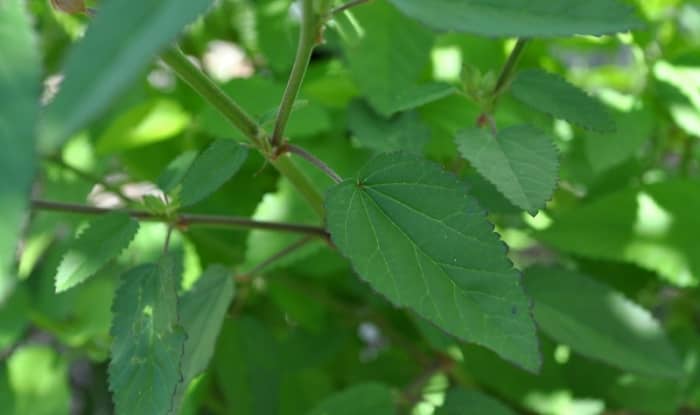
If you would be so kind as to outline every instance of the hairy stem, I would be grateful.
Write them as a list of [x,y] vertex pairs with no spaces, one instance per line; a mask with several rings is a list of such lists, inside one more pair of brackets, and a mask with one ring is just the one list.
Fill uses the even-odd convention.
[[287,153],[282,155],[269,162],[284,176],[289,180],[307,201],[315,212],[323,219],[325,212],[323,198],[315,186],[303,172],[298,169]]
[[492,95],[494,100],[493,104],[495,107],[495,102],[499,96],[511,81],[514,71],[528,41],[527,39],[519,38],[516,43],[507,60],[500,74],[493,92]]
[[292,144],[288,144],[284,147],[287,152],[297,155],[316,167],[325,174],[332,180],[336,183],[342,182],[342,177],[336,173],[333,169],[324,162],[316,157],[312,154],[304,149],[298,146]]
[[295,59],[281,103],[279,107],[271,140],[271,144],[273,148],[281,145],[283,139],[285,128],[302,84],[310,61],[313,50],[318,42],[319,28],[318,20],[314,13],[313,4],[313,0],[301,0],[302,15],[298,47]]
[[[178,228],[185,229],[192,226],[205,226],[250,229],[256,229],[312,235],[325,239],[329,238],[328,233],[322,227],[280,222],[272,222],[252,220],[244,217],[195,214],[178,214],[175,224]],[[125,210],[112,209],[83,205],[41,200],[32,200],[32,209],[76,214],[97,215],[104,214],[115,211],[123,211],[138,220],[168,223],[171,219],[145,211],[129,209]]]
[[341,13],[349,9],[368,2],[372,0],[352,0],[339,6],[334,8],[330,10],[330,15],[333,15]]
[[46,160],[66,170],[71,172],[83,180],[90,183],[101,185],[106,190],[114,194],[124,203],[128,204],[130,200],[122,191],[119,187],[111,184],[101,178],[67,163],[59,156],[46,158]]

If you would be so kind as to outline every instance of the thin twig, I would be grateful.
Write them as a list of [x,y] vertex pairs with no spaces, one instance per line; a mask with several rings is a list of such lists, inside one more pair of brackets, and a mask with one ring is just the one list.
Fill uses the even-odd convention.
[[163,250],[163,256],[167,255],[169,248],[171,238],[173,230],[173,226],[168,225],[167,228],[166,238],[165,238]]
[[313,236],[309,235],[296,241],[269,257],[249,271],[242,275],[249,278],[259,274],[266,268],[275,262],[281,259],[299,249],[305,245],[313,239]]
[[90,183],[100,185],[108,191],[116,195],[122,202],[127,203],[131,201],[128,196],[125,195],[119,187],[109,183],[104,179],[85,171],[66,162],[59,156],[46,158],[46,160],[66,170],[71,172],[83,180]]
[[334,15],[341,13],[349,9],[368,2],[372,0],[351,0],[346,3],[332,9],[329,13],[331,16]]
[[405,413],[411,413],[412,409],[421,399],[423,390],[430,380],[437,374],[441,372],[449,371],[454,364],[454,360],[445,355],[438,355],[435,361],[427,367],[425,369],[416,379],[403,390],[402,396],[405,409]]
[[507,60],[500,74],[497,82],[492,94],[494,100],[501,94],[512,78],[512,74],[529,39],[519,38],[516,43]]
[[294,154],[300,157],[316,167],[324,173],[336,183],[339,183],[343,181],[342,177],[335,172],[332,168],[309,152],[302,148],[298,146],[291,144],[286,144],[284,148],[288,153]]
[[[248,229],[256,229],[313,235],[328,240],[329,236],[325,229],[314,226],[280,222],[257,221],[242,217],[195,214],[189,214],[185,213],[178,216],[176,224],[179,228],[185,229],[191,226],[215,226]],[[117,211],[122,211],[137,219],[145,221],[164,222],[169,222],[171,219],[145,211],[129,209],[119,210],[83,205],[41,200],[32,200],[32,209],[79,214],[99,215]]]
[[273,148],[281,145],[283,139],[284,131],[305,76],[311,57],[313,50],[317,43],[318,31],[318,23],[314,13],[313,0],[301,0],[302,13],[299,39],[299,43],[294,63],[282,99],[277,115],[273,132],[270,142]]

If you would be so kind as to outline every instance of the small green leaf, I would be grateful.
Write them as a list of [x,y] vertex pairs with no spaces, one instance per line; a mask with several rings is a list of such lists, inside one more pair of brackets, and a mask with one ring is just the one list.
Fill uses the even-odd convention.
[[169,192],[176,188],[181,183],[195,159],[197,158],[198,153],[194,151],[186,151],[170,162],[166,168],[159,177],[156,182],[159,188],[164,192]]
[[391,390],[387,386],[377,383],[366,383],[357,385],[329,397],[322,401],[311,411],[309,415],[352,415],[361,414],[384,415],[391,415],[396,414],[396,406],[394,397]]
[[168,414],[172,407],[177,385],[182,382],[181,365],[186,336],[178,325],[176,280],[174,260],[170,257],[166,257],[158,264],[146,264],[130,270],[123,276],[122,283],[116,294],[112,310],[114,316],[111,334],[114,338],[109,369],[110,390],[114,393],[114,401],[117,415],[151,415]]
[[557,341],[584,355],[633,372],[662,377],[677,377],[683,374],[681,362],[660,325],[648,311],[627,299],[621,294],[586,276],[559,268],[546,268],[536,267],[525,271],[524,282],[527,292],[533,297],[535,318],[540,328]]
[[511,87],[512,94],[519,100],[535,109],[565,120],[590,130],[609,133],[615,131],[615,122],[602,103],[557,75],[534,69],[530,69],[519,72]]
[[635,16],[631,7],[616,0],[591,0],[584,2],[577,0],[558,0],[554,2],[546,0],[529,0],[525,2],[518,0],[430,0],[389,0],[406,14],[438,30],[464,32],[478,35],[498,37],[557,37],[577,35],[602,35],[625,31],[638,27],[641,23]]
[[468,415],[472,414],[505,415],[516,415],[513,411],[502,403],[493,398],[475,390],[452,389],[448,392],[445,404],[436,411],[434,415]]
[[125,213],[114,212],[104,215],[90,222],[89,226],[78,236],[64,256],[58,268],[55,280],[56,293],[65,291],[77,285],[96,274],[101,268],[127,248],[138,230],[139,224]]
[[68,138],[100,115],[145,69],[162,47],[174,39],[183,28],[210,7],[212,0],[196,0],[178,1],[160,0],[142,1],[112,0],[101,3],[99,11],[89,26],[84,38],[70,49],[64,68],[65,78],[58,94],[45,111],[40,125],[39,146],[42,153],[52,153]]
[[334,242],[340,251],[349,258],[360,277],[398,306],[408,307],[456,337],[491,348],[504,358],[533,371],[537,370],[540,363],[534,324],[529,313],[529,301],[520,286],[518,273],[506,256],[504,244],[499,240],[483,211],[469,195],[465,184],[436,165],[414,156],[399,153],[377,156],[362,168],[357,179],[347,180],[331,189],[326,195],[327,223]]
[[381,152],[402,151],[418,154],[422,154],[425,145],[430,137],[430,130],[419,118],[416,112],[406,112],[398,114],[389,120],[375,113],[372,109],[360,102],[355,102],[348,108],[348,126],[361,146]]
[[214,192],[238,172],[248,156],[248,148],[230,140],[216,140],[198,156],[192,164],[182,180],[182,206],[186,207],[194,204],[205,198]]
[[479,173],[490,182],[512,202],[534,216],[552,196],[557,183],[559,162],[557,150],[550,138],[538,130],[528,126],[517,126],[502,130],[495,137],[485,130],[474,128],[458,133],[456,140],[461,155],[470,162]]
[[29,196],[35,168],[35,130],[39,109],[39,97],[41,90],[39,47],[32,32],[32,24],[25,11],[26,2],[19,0],[5,0],[0,3],[0,79],[0,141],[0,204],[3,210],[0,219],[0,297],[1,304],[15,282],[10,271],[15,262],[17,243],[25,214],[29,206]]

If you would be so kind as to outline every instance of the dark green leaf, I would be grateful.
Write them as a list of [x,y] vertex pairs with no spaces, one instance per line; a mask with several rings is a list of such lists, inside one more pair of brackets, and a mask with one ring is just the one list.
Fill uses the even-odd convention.
[[556,340],[587,356],[633,372],[663,377],[677,377],[682,375],[682,367],[677,355],[659,324],[650,313],[612,289],[584,275],[558,268],[544,268],[536,267],[525,272],[524,282],[527,292],[533,297],[535,318],[540,328]]
[[408,15],[436,29],[448,31],[452,30],[486,36],[509,37],[558,37],[582,34],[589,35],[600,35],[625,31],[638,27],[640,23],[629,6],[616,0],[592,0],[584,2],[577,0],[559,0],[555,2],[544,0],[529,0],[525,3],[519,0],[433,0],[429,2],[422,0],[389,0]]
[[430,137],[430,131],[427,126],[423,124],[415,112],[406,112],[398,114],[389,120],[373,112],[371,108],[357,101],[348,110],[348,126],[361,146],[380,152],[401,151],[418,154],[422,154],[425,145]]
[[0,78],[0,140],[0,186],[0,205],[3,209],[0,218],[0,295],[0,304],[15,282],[10,270],[14,264],[18,237],[28,205],[29,195],[35,167],[35,138],[34,133],[39,107],[39,97],[41,89],[39,51],[32,32],[32,24],[25,12],[26,2],[19,0],[5,0],[0,3]]
[[181,365],[186,335],[177,324],[178,320],[175,266],[171,257],[166,257],[158,264],[146,264],[130,270],[124,275],[122,284],[117,291],[112,310],[114,317],[111,333],[114,339],[112,347],[112,358],[109,368],[110,389],[114,394],[114,401],[117,415],[149,415],[168,414],[173,406],[173,400],[178,384],[182,382]]
[[467,193],[466,185],[434,164],[416,157],[399,153],[374,157],[360,172],[356,179],[347,180],[327,192],[327,224],[333,240],[341,252],[350,259],[359,275],[396,305],[410,308],[450,333],[464,340],[477,343],[493,349],[503,357],[535,372],[540,362],[534,325],[529,313],[529,301],[520,286],[518,273],[505,255],[505,249],[479,206]]
[[158,0],[134,2],[123,0],[112,0],[100,3],[99,11],[91,23],[84,38],[71,49],[64,65],[65,79],[58,94],[46,110],[40,125],[40,150],[44,153],[50,153],[56,150],[65,140],[99,116],[115,98],[119,96],[144,70],[163,46],[174,39],[184,26],[206,11],[213,0],[196,0],[178,1]]
[[245,161],[248,155],[248,149],[234,141],[228,140],[217,140],[201,153],[192,164],[182,180],[182,206],[190,206],[209,196],[236,174]]
[[352,415],[361,414],[384,415],[392,415],[396,413],[395,402],[392,392],[387,386],[376,383],[367,383],[354,386],[346,390],[327,398],[320,403],[308,414],[313,415]]
[[591,130],[601,132],[615,132],[615,123],[601,102],[597,100],[559,76],[536,69],[530,69],[519,72],[511,87],[512,94],[519,100],[535,109],[552,115]]
[[468,415],[472,414],[505,415],[516,415],[513,411],[503,404],[495,399],[475,390],[452,389],[448,392],[445,404],[436,411],[434,415]]
[[118,256],[122,251],[128,247],[139,229],[139,224],[126,213],[115,212],[107,214],[91,221],[86,229],[80,234],[66,253],[58,268],[55,280],[56,292],[61,292],[69,289],[91,277],[110,261]]
[[551,197],[555,189],[558,177],[558,152],[550,138],[538,130],[528,126],[516,126],[499,131],[495,137],[485,130],[474,128],[458,133],[456,140],[460,152],[482,176],[495,185],[511,202],[534,215],[542,208]]

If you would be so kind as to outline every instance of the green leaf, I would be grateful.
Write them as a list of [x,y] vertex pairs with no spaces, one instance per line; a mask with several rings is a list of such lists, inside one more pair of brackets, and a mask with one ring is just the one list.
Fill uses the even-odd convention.
[[0,175],[0,205],[3,209],[0,218],[0,295],[0,304],[15,283],[10,270],[14,264],[18,238],[25,214],[29,205],[29,196],[35,168],[35,130],[39,109],[39,97],[41,89],[39,49],[32,32],[32,24],[25,11],[26,2],[19,0],[5,0],[0,3],[0,64],[0,132]]
[[380,152],[401,151],[418,154],[422,154],[425,145],[430,137],[430,131],[427,126],[423,124],[415,112],[406,112],[398,114],[391,118],[387,119],[375,113],[372,109],[360,102],[355,102],[348,108],[348,126],[361,146]]
[[107,154],[147,145],[172,138],[183,131],[189,124],[191,120],[190,115],[184,111],[177,101],[162,99],[155,99],[135,106],[113,120],[106,130],[98,139],[96,145],[96,152],[103,154]]
[[555,3],[545,0],[531,0],[524,2],[517,0],[435,0],[428,2],[421,0],[389,0],[405,14],[439,30],[464,32],[478,35],[498,37],[558,37],[576,35],[602,35],[625,31],[639,27],[641,22],[636,18],[631,7],[615,0],[592,0],[584,2],[577,0],[559,0]]
[[248,148],[230,140],[216,140],[198,156],[192,164],[182,180],[182,206],[186,207],[194,204],[205,198],[214,192],[238,172],[248,156]]
[[112,358],[109,368],[110,389],[114,394],[114,400],[117,415],[149,415],[168,414],[172,407],[177,385],[182,382],[181,363],[186,337],[182,329],[178,326],[177,300],[175,266],[171,257],[166,257],[158,264],[146,264],[128,271],[123,277],[122,284],[117,291],[112,310],[114,317],[111,333],[114,339],[112,347]]
[[56,293],[65,291],[77,285],[96,274],[101,268],[127,248],[140,228],[138,222],[129,217],[127,213],[113,212],[97,218],[90,222],[89,226],[76,239],[64,256],[58,268],[55,280]]
[[[7,363],[9,384],[14,396],[15,411],[9,413],[15,415],[46,415],[69,414],[71,406],[71,393],[69,381],[68,364],[65,358],[48,346],[36,345],[31,345],[20,348],[10,356]],[[8,413],[5,401],[2,401],[3,413]]]
[[215,265],[208,268],[201,276],[191,290],[182,295],[179,305],[180,323],[187,336],[184,347],[184,352],[181,365],[183,380],[178,386],[172,413],[177,414],[189,385],[195,377],[205,371],[214,353],[216,342],[229,306],[234,294],[234,287],[232,273],[223,266]]
[[600,283],[581,274],[559,268],[546,268],[536,267],[525,271],[524,283],[528,292],[534,300],[534,315],[539,327],[557,341],[584,355],[633,372],[663,377],[677,377],[683,374],[681,362],[663,330],[650,313],[621,294]]
[[395,400],[391,390],[387,386],[377,383],[367,383],[357,385],[329,397],[318,404],[310,413],[310,415],[350,415],[361,414],[384,415],[391,415],[396,414]]
[[445,404],[436,411],[434,415],[462,415],[477,414],[500,415],[515,415],[515,412],[500,402],[493,398],[475,390],[452,389],[448,392]]
[[177,185],[181,183],[198,154],[194,151],[186,151],[171,161],[166,168],[161,174],[157,180],[157,184],[160,189],[166,193],[171,191],[176,188]]
[[331,189],[326,195],[327,223],[334,242],[340,251],[349,258],[360,277],[398,306],[410,308],[448,332],[464,340],[491,348],[503,357],[534,372],[540,364],[534,325],[529,312],[529,301],[520,286],[518,274],[506,256],[505,247],[494,232],[483,211],[468,194],[466,185],[434,164],[413,156],[398,153],[374,157],[360,172],[356,179],[347,180]]
[[396,112],[416,107],[425,103],[439,99],[453,92],[452,88],[448,85],[430,83],[420,84],[420,77],[429,64],[430,53],[433,42],[433,34],[422,26],[404,17],[392,6],[383,2],[374,2],[356,9],[352,12],[357,16],[358,32],[356,38],[348,39],[344,45],[352,76],[359,88],[363,92],[374,109],[384,116],[389,116]]
[[694,285],[700,281],[700,257],[697,253],[697,231],[700,227],[700,183],[690,180],[673,180],[614,192],[561,213],[550,227],[535,234],[538,239],[562,251],[590,258],[630,262],[658,273],[670,282],[680,286]]
[[473,128],[458,133],[456,141],[460,152],[484,178],[490,182],[512,202],[534,216],[539,209],[543,208],[554,192],[557,183],[559,163],[557,150],[550,138],[535,128],[527,126],[516,126],[499,131],[495,137],[485,130]]
[[602,103],[557,75],[534,69],[528,69],[518,73],[511,87],[512,94],[519,100],[535,109],[565,120],[591,130],[601,132],[614,132],[616,128],[614,121]]
[[178,1],[156,0],[137,2],[122,0],[112,0],[101,3],[99,11],[89,26],[84,38],[69,51],[64,68],[65,79],[62,83],[59,93],[45,111],[40,125],[39,146],[42,153],[52,153],[67,139],[96,118],[143,72],[154,57],[166,44],[173,40],[184,27],[208,9],[213,0],[200,0]]

